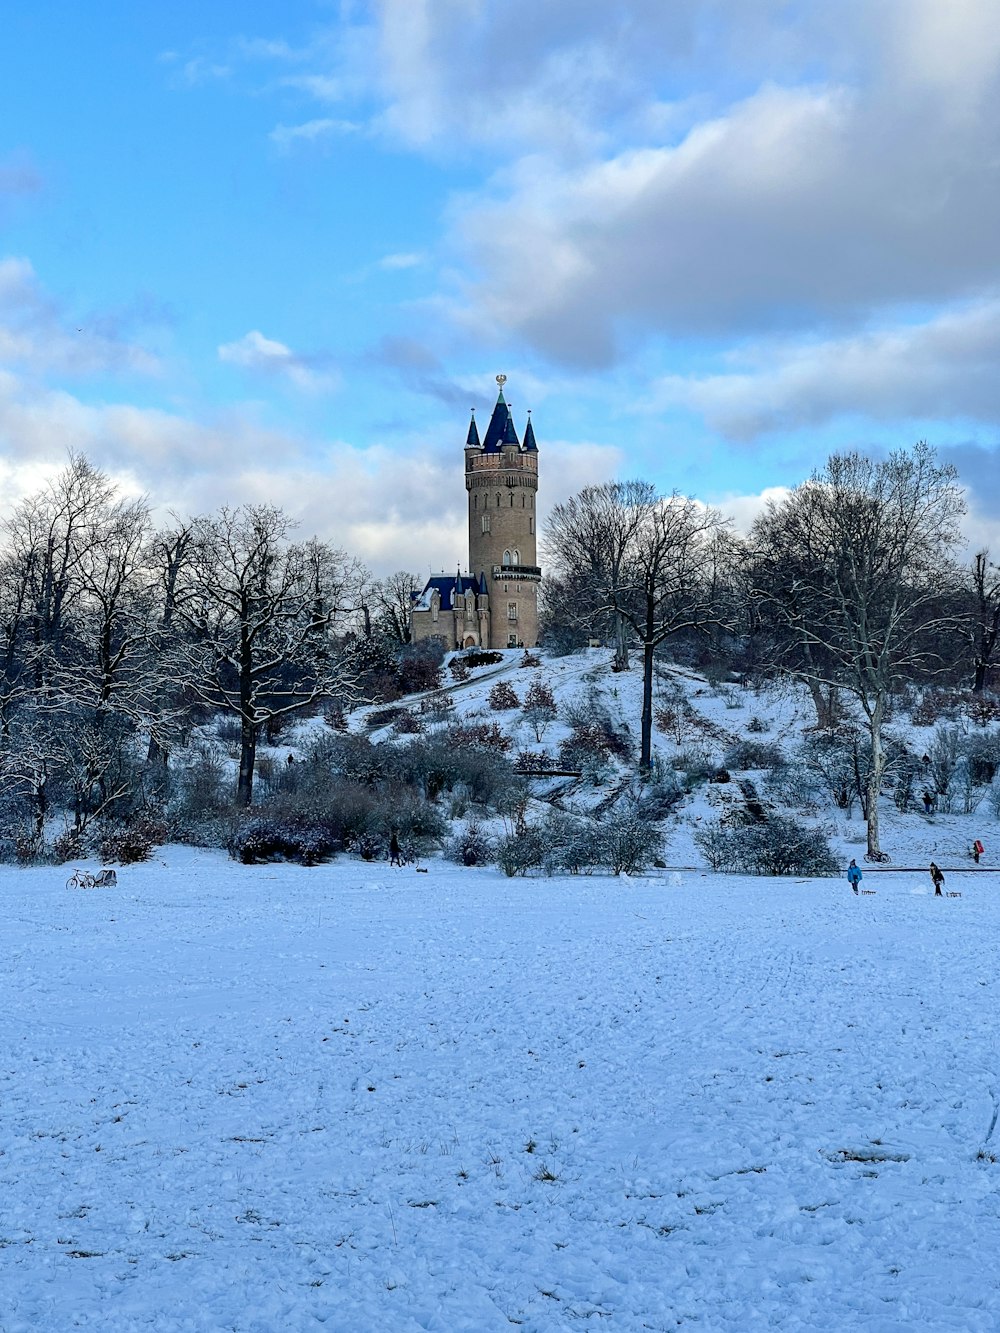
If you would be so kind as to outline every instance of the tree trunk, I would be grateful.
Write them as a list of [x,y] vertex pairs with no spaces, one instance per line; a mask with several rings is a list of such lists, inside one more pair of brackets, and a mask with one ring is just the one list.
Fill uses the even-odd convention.
[[614,661],[614,668],[618,671],[627,671],[630,666],[628,642],[628,626],[625,617],[619,613],[616,613],[616,651]]
[[972,689],[973,693],[980,694],[984,692],[988,668],[988,663],[980,657],[976,659],[974,681]]
[[884,701],[879,697],[869,717],[871,746],[872,750],[872,765],[868,783],[867,836],[867,854],[874,859],[881,859],[881,850],[879,842],[879,800],[886,763],[882,742],[882,728],[884,709]]
[[257,726],[245,716],[241,720],[241,741],[239,771],[237,793],[237,804],[241,806],[251,806],[257,738]]
[[646,632],[643,645],[643,684],[641,726],[641,744],[640,773],[647,777],[651,769],[651,746],[653,711],[653,680],[655,644],[653,638],[655,619],[655,607],[652,597],[647,594]]

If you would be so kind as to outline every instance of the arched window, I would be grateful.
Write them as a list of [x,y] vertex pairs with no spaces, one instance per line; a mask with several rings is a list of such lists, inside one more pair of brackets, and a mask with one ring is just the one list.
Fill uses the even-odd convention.
[[500,507],[501,503],[501,495],[498,491],[496,498],[497,503],[497,507]]
[[519,549],[515,549],[513,552],[513,565],[520,565],[521,561]]
[[514,503],[514,499],[513,490],[510,494],[510,507],[513,507]]
[[474,494],[474,509],[478,509],[478,494]]
[[511,554],[510,550],[505,550],[503,554],[503,564],[509,566],[511,563]]
[[524,508],[526,504],[526,498],[524,493],[522,493],[522,508]]

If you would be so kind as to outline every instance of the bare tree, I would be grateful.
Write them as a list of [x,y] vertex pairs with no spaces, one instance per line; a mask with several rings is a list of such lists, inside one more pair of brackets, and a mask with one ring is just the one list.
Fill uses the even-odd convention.
[[237,802],[251,804],[257,743],[263,726],[275,718],[297,712],[331,691],[337,664],[329,650],[328,632],[339,611],[338,586],[347,561],[319,542],[293,543],[288,539],[292,523],[282,511],[270,506],[247,506],[192,523],[191,560],[180,576],[186,585],[175,599],[174,614],[185,621],[191,636],[191,678],[203,701],[233,713],[240,719],[241,739]]
[[954,468],[937,463],[935,452],[923,443],[879,461],[853,453],[831,456],[826,466],[779,504],[772,502],[751,530],[755,592],[780,631],[786,650],[782,669],[811,684],[844,691],[855,699],[867,722],[871,748],[867,808],[868,856],[880,859],[878,800],[886,770],[883,729],[890,693],[903,680],[941,668],[934,637],[956,624],[954,615],[941,610],[940,596],[964,507]]
[[590,487],[554,510],[548,527],[547,554],[558,575],[577,572],[587,590],[588,611],[580,613],[613,619],[620,629],[619,661],[630,633],[637,637],[643,651],[643,689],[640,770],[647,773],[651,765],[654,659],[656,648],[672,635],[691,629],[702,629],[715,618],[712,599],[713,537],[725,525],[720,514],[678,494],[661,497],[649,483],[628,480]]
[[399,570],[373,583],[370,594],[371,602],[376,612],[378,623],[393,641],[406,645],[411,641],[410,614],[413,593],[418,589],[418,577],[404,570]]
[[989,672],[1000,644],[1000,566],[990,561],[988,549],[975,554],[971,573],[973,604],[973,615],[970,633],[974,654],[974,674],[973,691],[980,694],[985,690]]

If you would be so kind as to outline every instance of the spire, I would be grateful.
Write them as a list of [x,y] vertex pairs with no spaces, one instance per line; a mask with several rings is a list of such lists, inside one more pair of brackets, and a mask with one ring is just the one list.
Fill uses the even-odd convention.
[[531,419],[531,413],[529,408],[528,415],[528,419],[524,437],[524,446],[525,451],[533,451],[537,452],[537,447]]
[[[503,394],[503,386],[506,381],[506,375],[497,375],[496,380],[499,387],[499,393],[482,446],[485,453],[498,451],[502,443],[507,442],[508,423],[510,419],[510,411]],[[512,422],[509,428],[513,431]]]
[[481,444],[475,417],[475,408],[472,408],[472,415],[466,442],[466,447],[479,449]]

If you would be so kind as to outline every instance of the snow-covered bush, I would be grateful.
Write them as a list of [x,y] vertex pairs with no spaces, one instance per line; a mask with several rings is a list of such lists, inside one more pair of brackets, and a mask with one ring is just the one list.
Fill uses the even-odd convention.
[[837,874],[838,866],[826,837],[818,830],[804,828],[794,820],[773,814],[766,822],[742,823],[716,823],[699,830],[693,837],[713,870],[760,875],[796,875],[825,876]]
[[496,844],[495,852],[496,864],[508,876],[525,875],[527,871],[542,865],[544,856],[544,840],[540,829],[533,827],[527,827],[501,837]]
[[574,816],[554,809],[541,827],[543,846],[542,864],[546,874],[570,873],[577,874],[599,865],[601,861],[600,831],[598,825],[592,820]]
[[612,874],[640,872],[651,860],[660,856],[663,846],[663,838],[656,826],[644,820],[636,809],[627,809],[613,812],[603,818],[600,827],[600,844],[602,860],[610,869]]
[[306,865],[314,865],[331,855],[337,846],[327,830],[318,825],[301,822],[290,822],[280,817],[262,814],[248,816],[238,822],[230,837],[228,848],[231,857],[245,864],[256,864],[280,860],[294,861]]
[[773,770],[783,767],[786,762],[782,749],[774,742],[745,738],[736,742],[725,754],[723,762],[727,769],[739,771],[754,770]]
[[496,851],[494,842],[487,831],[479,822],[473,820],[458,830],[446,846],[445,855],[451,860],[465,866],[479,866],[487,864],[494,860]]
[[496,682],[491,689],[488,698],[490,708],[496,711],[506,711],[520,708],[521,702],[513,687],[506,681],[501,680]]
[[99,841],[98,847],[100,859],[105,863],[114,862],[121,865],[139,863],[150,859],[155,848],[167,840],[168,832],[165,824],[144,817],[124,826],[107,829]]
[[410,709],[401,709],[395,718],[392,728],[395,734],[408,735],[419,734],[424,731],[424,722],[418,714]]

